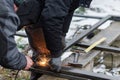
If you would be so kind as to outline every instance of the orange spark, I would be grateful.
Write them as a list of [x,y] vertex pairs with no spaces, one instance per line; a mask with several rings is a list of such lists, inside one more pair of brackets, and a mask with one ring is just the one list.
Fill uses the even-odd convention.
[[44,56],[40,56],[38,61],[37,64],[41,67],[45,67],[49,66],[49,64],[50,58],[45,55]]

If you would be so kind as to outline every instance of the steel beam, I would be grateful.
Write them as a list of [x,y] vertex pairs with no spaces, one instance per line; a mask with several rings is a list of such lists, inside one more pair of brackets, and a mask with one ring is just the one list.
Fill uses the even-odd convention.
[[83,34],[78,36],[77,36],[71,40],[67,43],[65,48],[64,51],[65,51],[75,44],[77,43],[86,36],[90,33],[96,29],[101,25],[111,18],[113,16],[106,16],[106,17],[100,20],[99,22],[92,26],[92,28],[80,34]]

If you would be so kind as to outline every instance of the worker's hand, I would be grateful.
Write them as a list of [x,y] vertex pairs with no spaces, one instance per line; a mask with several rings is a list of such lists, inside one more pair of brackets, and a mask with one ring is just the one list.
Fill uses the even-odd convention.
[[62,64],[61,60],[61,56],[56,58],[51,58],[50,63],[49,63],[51,67],[51,70],[56,72],[60,72],[61,68],[61,64]]
[[18,8],[14,3],[14,7],[15,13],[18,9]]
[[27,70],[31,68],[31,67],[34,63],[30,57],[29,56],[25,56],[27,61],[27,66],[26,64],[25,70]]

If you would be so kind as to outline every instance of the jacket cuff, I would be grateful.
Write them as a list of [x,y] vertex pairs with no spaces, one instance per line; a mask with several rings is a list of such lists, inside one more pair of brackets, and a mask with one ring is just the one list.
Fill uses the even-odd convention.
[[18,66],[18,69],[25,69],[25,68],[27,64],[27,60],[24,54],[21,53],[21,60],[20,64],[19,62],[20,66]]
[[57,51],[51,52],[51,58],[57,58],[61,56],[63,52],[63,50],[59,50],[61,51]]
[[[24,69],[26,66],[27,65],[27,61],[25,55],[21,53],[19,54],[19,58],[18,61],[15,62],[13,61],[13,62],[8,62],[6,61],[6,58],[4,58],[1,60],[2,61],[1,64],[2,66],[6,68],[9,68],[9,69],[20,70]],[[7,62],[7,63],[6,62]],[[14,62],[14,63],[13,62]]]

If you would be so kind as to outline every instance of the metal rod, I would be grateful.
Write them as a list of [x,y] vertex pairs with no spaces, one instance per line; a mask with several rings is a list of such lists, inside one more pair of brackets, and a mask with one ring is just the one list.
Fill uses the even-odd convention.
[[96,29],[101,25],[106,22],[106,21],[112,17],[113,16],[106,16],[106,17],[100,20],[99,22],[92,26],[92,28],[83,33],[82,34],[82,35],[77,36],[67,43],[65,48],[64,51],[65,51],[72,46],[77,43],[83,38],[90,33]]
[[[94,48],[93,49],[97,50],[110,51],[108,52],[120,53],[120,48],[111,47],[102,45],[99,45]],[[74,45],[82,47],[86,48],[90,46],[90,44],[82,43],[78,43]]]
[[99,19],[105,18],[103,17],[93,16],[85,15],[81,15],[75,14],[72,16],[77,17],[81,17],[88,18]]
[[88,80],[88,78],[83,78],[79,76],[76,76],[62,73],[58,73],[47,70],[41,69],[31,68],[30,71],[34,72],[41,73],[52,76],[63,78],[73,80]]
[[[93,16],[87,15],[82,15],[74,14],[74,17],[82,17],[86,18],[99,19],[103,19],[104,17]],[[107,20],[109,20],[120,21],[120,16],[112,16],[112,17]]]
[[27,37],[27,34],[21,32],[18,32],[15,34],[16,36]]

